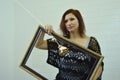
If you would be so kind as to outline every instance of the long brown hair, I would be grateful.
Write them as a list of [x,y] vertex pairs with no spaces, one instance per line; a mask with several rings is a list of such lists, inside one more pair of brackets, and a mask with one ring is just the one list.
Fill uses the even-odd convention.
[[72,13],[74,15],[76,15],[74,16],[78,19],[79,25],[79,33],[81,37],[83,37],[85,33],[85,27],[83,19],[80,12],[78,10],[72,9],[68,9],[63,15],[61,21],[60,26],[61,32],[62,30],[63,36],[64,36],[68,38],[70,38],[70,35],[66,28],[65,23],[65,16],[70,13]]

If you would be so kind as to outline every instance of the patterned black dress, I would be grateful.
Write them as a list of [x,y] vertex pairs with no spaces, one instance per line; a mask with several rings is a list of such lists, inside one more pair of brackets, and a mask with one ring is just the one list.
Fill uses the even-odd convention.
[[[56,80],[86,80],[86,76],[87,76],[91,68],[92,63],[93,65],[93,60],[89,55],[81,53],[80,51],[79,53],[77,49],[70,46],[68,47],[69,49],[69,53],[68,53],[63,57],[62,58],[59,54],[59,51],[57,43],[52,40],[53,39],[49,39],[47,40],[48,46],[48,56],[47,63],[48,63],[59,69],[59,71],[56,77]],[[90,42],[89,40],[88,47],[86,47],[98,53],[101,53],[100,48],[100,47],[97,41],[94,37],[90,37]],[[98,80],[101,80],[101,78],[100,76]],[[103,66],[103,63],[102,64]]]

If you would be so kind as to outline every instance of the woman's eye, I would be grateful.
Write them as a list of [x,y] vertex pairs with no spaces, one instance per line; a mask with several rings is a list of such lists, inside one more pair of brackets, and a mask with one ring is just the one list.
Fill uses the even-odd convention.
[[63,21],[66,23],[69,21],[67,20]]
[[65,20],[65,23],[69,22],[67,21],[71,21],[75,20],[75,18],[71,18],[67,20]]
[[70,20],[72,21],[76,19],[72,18]]

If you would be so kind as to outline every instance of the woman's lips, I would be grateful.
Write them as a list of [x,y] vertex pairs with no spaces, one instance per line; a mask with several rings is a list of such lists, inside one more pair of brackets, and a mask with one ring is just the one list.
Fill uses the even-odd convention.
[[70,31],[74,28],[71,26],[70,26],[66,28],[68,29],[66,30]]

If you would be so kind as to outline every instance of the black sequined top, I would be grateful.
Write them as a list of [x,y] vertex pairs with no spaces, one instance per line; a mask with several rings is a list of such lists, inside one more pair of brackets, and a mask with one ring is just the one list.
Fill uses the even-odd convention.
[[[59,54],[59,51],[57,43],[53,41],[50,39],[47,40],[48,44],[48,56],[47,63],[48,63],[59,69],[59,71],[56,77],[56,80],[86,80],[86,76],[87,76],[91,68],[92,63],[93,65],[93,61],[92,59],[89,55],[85,54],[84,54],[80,52],[75,48],[68,47],[69,49],[69,53],[68,53],[63,57],[62,58]],[[98,53],[101,53],[100,48],[100,47],[97,41],[94,37],[90,37],[90,40],[88,44],[88,48]],[[100,78],[97,80],[101,80]]]

